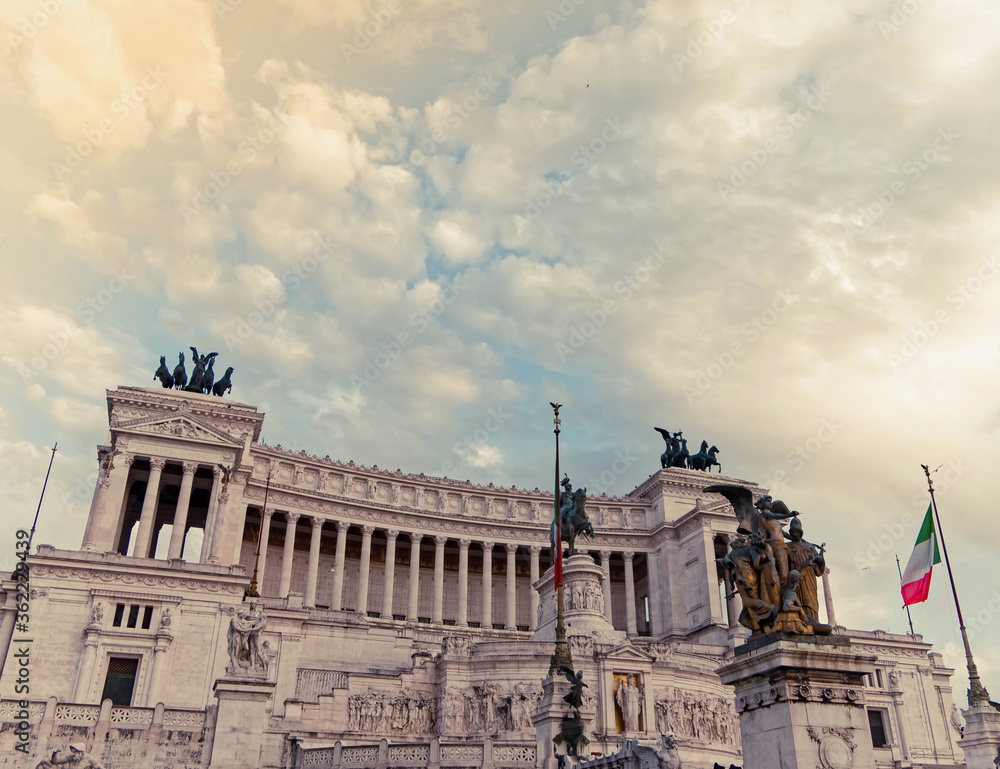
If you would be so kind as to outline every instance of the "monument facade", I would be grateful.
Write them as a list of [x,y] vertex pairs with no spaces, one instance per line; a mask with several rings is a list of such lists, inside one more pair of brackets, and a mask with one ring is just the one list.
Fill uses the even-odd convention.
[[[98,476],[81,548],[61,551],[44,544],[30,558],[35,665],[27,709],[15,693],[16,666],[8,663],[0,680],[1,766],[31,766],[76,742],[108,769],[162,761],[184,767],[535,767],[537,756],[534,723],[552,650],[554,606],[548,602],[552,492],[495,487],[369,467],[260,443],[264,415],[252,406],[191,389],[122,387],[108,393],[109,433],[97,450]],[[565,589],[567,636],[575,667],[588,685],[580,692],[591,756],[614,754],[627,745],[660,747],[663,733],[686,766],[739,765],[742,759],[737,700],[717,672],[749,632],[739,621],[748,614],[736,572],[723,563],[740,533],[728,500],[705,489],[717,483],[744,486],[758,502],[767,492],[752,483],[686,467],[661,468],[625,497],[590,496],[585,510],[595,533],[578,535]],[[873,660],[862,709],[876,765],[890,767],[901,761],[936,767],[963,766],[953,715],[949,668],[918,638],[836,629]],[[786,563],[799,574],[798,610],[821,625],[836,626],[823,553],[791,541]],[[17,648],[15,585],[4,581],[0,649],[6,657]],[[31,735],[29,757],[13,752],[13,730],[23,720]],[[259,597],[243,599],[256,566]]]

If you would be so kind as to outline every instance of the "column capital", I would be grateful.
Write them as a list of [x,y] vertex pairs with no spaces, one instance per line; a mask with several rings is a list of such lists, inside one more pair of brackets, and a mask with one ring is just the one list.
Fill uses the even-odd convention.
[[434,539],[436,547],[443,548],[449,538],[445,535],[435,535]]
[[182,463],[182,471],[183,475],[193,475],[197,470],[199,466],[199,463],[186,461]]
[[350,527],[350,523],[346,521],[340,520],[336,522],[336,527],[339,534],[345,533]]
[[422,533],[414,532],[410,532],[411,545],[415,546],[419,545],[424,535]]
[[496,543],[489,541],[483,541],[480,543],[484,552],[492,552],[492,551]]
[[371,525],[363,525],[362,530],[363,536],[370,538],[375,530],[375,527]]
[[612,555],[611,551],[607,550],[600,550],[599,554],[602,561],[610,561],[611,555]]
[[532,557],[536,557],[539,556],[543,546],[537,545],[531,545],[527,547]]
[[166,464],[166,460],[161,458],[150,458],[149,462],[151,471],[162,471]]
[[632,562],[634,558],[635,553],[631,551],[626,551],[622,553],[622,556],[626,562]]
[[510,555],[516,553],[518,549],[518,545],[515,543],[506,543],[505,548],[506,552]]
[[461,539],[457,542],[459,543],[460,550],[468,550],[471,544],[471,539]]
[[212,472],[213,478],[217,480],[221,478],[222,474],[222,469],[218,465],[212,466]]
[[275,508],[266,508],[263,512],[262,516],[266,520],[270,521],[276,511]]
[[294,526],[297,522],[301,516],[301,513],[297,512],[290,511],[286,511],[285,514],[287,524]]
[[397,539],[400,532],[397,530],[390,530],[385,531],[387,541],[391,541],[395,542]]
[[135,455],[127,452],[123,458],[123,463],[126,469],[129,469],[135,461],[136,457]]
[[309,516],[310,523],[313,529],[321,529],[324,524],[326,519],[319,516]]

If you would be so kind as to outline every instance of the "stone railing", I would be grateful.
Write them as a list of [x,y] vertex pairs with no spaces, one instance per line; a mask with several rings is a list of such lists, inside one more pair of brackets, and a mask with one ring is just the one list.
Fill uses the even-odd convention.
[[[19,701],[0,699],[0,756],[18,756],[14,751],[15,733],[27,721],[32,753],[22,766],[32,766],[55,751],[68,749],[70,743],[83,742],[89,753],[104,766],[113,767],[166,763],[179,769],[197,769],[202,766],[202,752],[206,743],[205,731],[213,726],[206,722],[206,710],[167,709],[161,702],[154,708],[132,707],[114,707],[109,699],[100,705],[58,702],[54,697],[46,701],[29,701],[26,718]],[[19,765],[0,758],[0,767]]]
[[319,769],[348,769],[379,766],[388,769],[427,769],[432,766],[444,769],[477,769],[485,765],[500,769],[530,769],[536,765],[536,749],[534,744],[516,743],[495,744],[488,739],[482,743],[448,744],[435,739],[428,744],[410,744],[390,745],[385,739],[374,745],[343,745],[339,742],[332,747],[308,748],[302,750],[301,766]]

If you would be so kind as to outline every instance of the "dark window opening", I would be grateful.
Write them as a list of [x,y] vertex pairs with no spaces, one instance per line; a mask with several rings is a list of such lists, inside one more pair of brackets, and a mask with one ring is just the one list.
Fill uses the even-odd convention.
[[868,716],[873,748],[885,748],[889,747],[886,728],[884,711],[876,710],[868,710]]
[[129,628],[135,628],[138,622],[139,611],[140,607],[139,605],[131,605],[129,608],[129,612],[126,626]]
[[101,698],[102,703],[105,699],[110,699],[115,707],[127,707],[131,705],[138,664],[138,659],[110,657],[108,664],[108,668]]
[[151,625],[153,610],[153,606],[145,606],[143,616],[141,627],[143,629],[150,629]]
[[123,619],[124,614],[125,604],[119,603],[116,607],[113,622],[113,627],[121,627]]
[[392,616],[393,620],[401,621],[405,621],[407,615],[403,614],[395,614],[395,612]]

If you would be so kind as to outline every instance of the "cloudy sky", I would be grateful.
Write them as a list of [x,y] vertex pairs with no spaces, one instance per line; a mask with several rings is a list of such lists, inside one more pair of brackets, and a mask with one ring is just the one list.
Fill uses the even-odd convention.
[[[717,444],[725,473],[759,482],[802,512],[807,538],[828,543],[839,620],[854,627],[905,632],[894,553],[906,561],[927,503],[921,462],[934,467],[948,543],[985,684],[1000,693],[1000,582],[991,469],[997,461],[997,303],[1000,296],[1000,135],[996,132],[1000,12],[993,2],[770,2],[763,0],[628,3],[447,0],[147,0],[8,0],[0,6],[0,259],[0,472],[7,500],[0,563],[12,563],[12,525],[31,520],[53,440],[60,444],[37,541],[78,548],[107,419],[105,389],[148,384],[160,358],[194,346],[220,351],[220,364],[235,367],[233,397],[266,411],[265,442],[361,463],[527,488],[551,486],[551,399],[564,402],[563,463],[578,485],[622,495],[657,469],[662,443],[654,424]],[[966,686],[944,570],[913,621],[959,667],[957,700]]]

